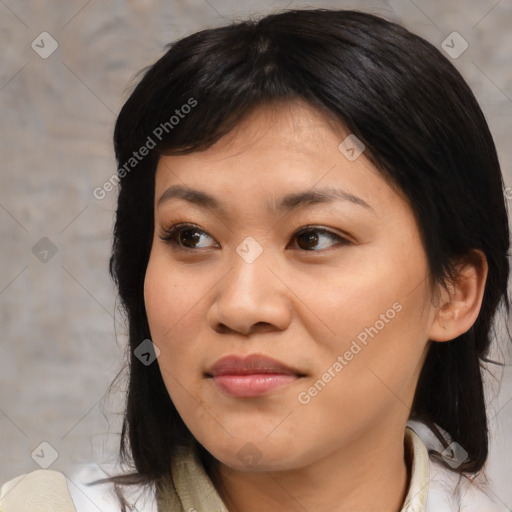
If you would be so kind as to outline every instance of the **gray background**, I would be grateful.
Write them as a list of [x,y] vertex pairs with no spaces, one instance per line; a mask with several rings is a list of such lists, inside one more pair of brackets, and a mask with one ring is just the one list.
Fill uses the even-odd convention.
[[[0,399],[0,482],[39,467],[30,455],[44,440],[59,454],[51,468],[66,471],[75,463],[93,460],[99,462],[117,449],[123,381],[106,402],[106,389],[124,363],[125,329],[121,314],[116,310],[115,295],[107,270],[116,191],[100,201],[92,197],[93,188],[101,186],[116,170],[110,141],[115,117],[128,95],[126,88],[135,73],[161,56],[164,44],[202,28],[220,26],[230,19],[261,14],[278,8],[307,6],[360,8],[399,21],[438,47],[453,30],[461,34],[470,47],[454,62],[472,87],[486,115],[496,142],[506,183],[512,187],[512,146],[509,139],[512,126],[512,0],[429,1],[393,0],[386,2],[302,2],[260,1],[256,7],[247,2],[226,0],[189,0],[151,1],[94,0],[48,1],[0,0],[0,104],[2,113],[0,211],[1,248],[0,289],[1,318]],[[506,478],[512,469],[512,373],[510,367],[493,369],[502,386],[489,378],[488,398],[492,429],[491,457],[487,468],[496,494],[508,510],[512,507],[512,492]],[[58,42],[59,48],[45,60],[30,45],[45,30]],[[512,359],[503,334],[494,349],[495,356],[510,363]],[[42,462],[50,460],[51,448],[36,449]],[[43,236],[49,238],[57,251],[54,255],[45,240],[33,249]]]

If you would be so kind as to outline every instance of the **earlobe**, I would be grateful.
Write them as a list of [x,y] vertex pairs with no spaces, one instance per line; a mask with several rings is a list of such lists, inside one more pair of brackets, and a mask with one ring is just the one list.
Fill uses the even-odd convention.
[[453,282],[447,284],[447,290],[442,289],[441,296],[429,334],[429,339],[438,342],[448,341],[452,340],[468,331],[474,324],[480,311],[484,293],[488,270],[487,258],[481,250],[474,249],[458,264],[458,273]]

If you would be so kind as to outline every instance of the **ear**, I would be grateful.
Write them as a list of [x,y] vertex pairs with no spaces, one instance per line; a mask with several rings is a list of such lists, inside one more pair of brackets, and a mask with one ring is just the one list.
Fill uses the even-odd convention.
[[437,342],[450,341],[468,331],[473,325],[479,314],[483,298],[488,269],[487,259],[481,250],[473,249],[457,264],[458,272],[453,282],[447,284],[448,292],[440,286],[440,294],[434,319],[429,334],[430,339]]

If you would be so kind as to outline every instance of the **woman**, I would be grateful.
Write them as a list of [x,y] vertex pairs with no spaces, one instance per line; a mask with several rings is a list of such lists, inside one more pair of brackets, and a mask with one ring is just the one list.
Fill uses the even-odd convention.
[[[219,511],[397,511],[506,510],[490,499],[477,477],[489,453],[481,368],[491,341],[491,325],[501,303],[509,311],[507,292],[509,233],[502,178],[493,141],[477,101],[458,72],[431,44],[401,27],[372,15],[354,11],[296,10],[193,34],[173,44],[165,55],[147,71],[118,115],[114,138],[120,186],[110,269],[129,319],[130,377],[121,447],[122,460],[135,471],[83,485],[102,475],[91,470],[72,476],[69,497],[63,475],[42,470],[24,476],[26,482],[43,482],[70,510]],[[3,512],[11,512],[24,484],[23,477],[4,486]]]

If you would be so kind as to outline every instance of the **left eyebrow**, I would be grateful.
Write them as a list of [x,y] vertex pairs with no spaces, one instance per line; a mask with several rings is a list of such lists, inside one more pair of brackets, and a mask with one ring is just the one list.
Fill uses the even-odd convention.
[[286,195],[279,199],[274,207],[269,205],[269,209],[280,211],[300,208],[309,205],[324,203],[329,203],[337,201],[348,201],[364,208],[376,215],[375,210],[365,201],[361,198],[345,191],[339,188],[327,187],[322,189],[303,191]]
[[[337,201],[348,201],[355,205],[360,206],[364,208],[375,215],[375,210],[365,201],[361,198],[345,191],[343,189],[331,187],[321,189],[302,191],[288,194],[282,197],[276,202],[267,202],[266,206],[269,211],[275,212],[290,211],[296,209],[303,208],[309,205],[325,203],[331,203]],[[165,202],[175,198],[183,200],[204,208],[221,212],[224,212],[224,203],[207,193],[203,191],[180,185],[173,185],[163,192],[158,201],[158,206]]]

